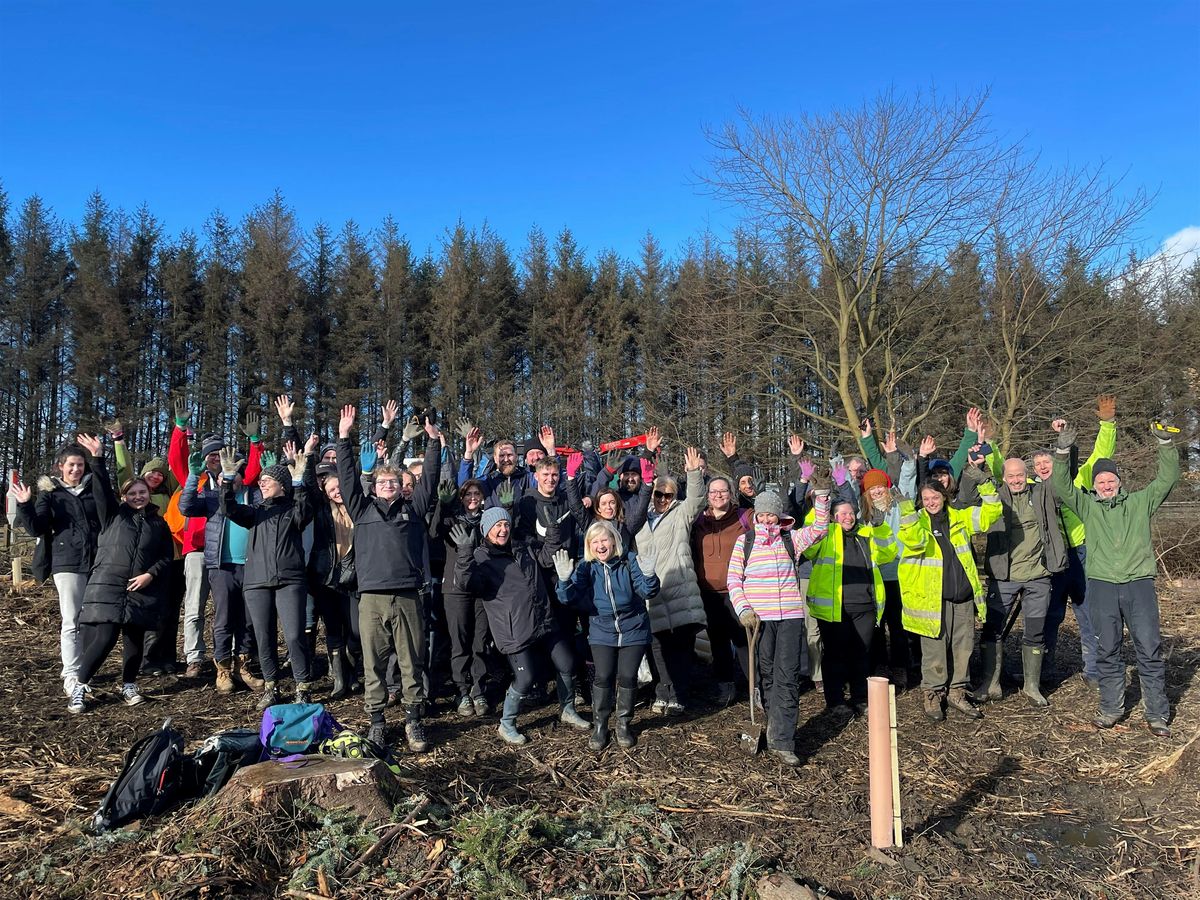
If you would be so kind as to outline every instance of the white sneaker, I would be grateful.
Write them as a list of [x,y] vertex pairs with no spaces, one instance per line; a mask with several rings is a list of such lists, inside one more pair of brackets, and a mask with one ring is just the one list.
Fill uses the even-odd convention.
[[71,698],[79,682],[76,676],[72,675],[69,675],[63,678],[63,690],[66,697]]
[[123,702],[128,706],[134,706],[143,702],[144,698],[139,692],[136,683],[124,683],[122,689],[121,694]]
[[651,706],[651,710],[653,713],[661,715],[667,713],[668,703],[664,700],[656,699]]
[[75,682],[67,708],[68,712],[75,715],[83,713],[86,708],[86,695],[91,693],[89,686],[75,681]]

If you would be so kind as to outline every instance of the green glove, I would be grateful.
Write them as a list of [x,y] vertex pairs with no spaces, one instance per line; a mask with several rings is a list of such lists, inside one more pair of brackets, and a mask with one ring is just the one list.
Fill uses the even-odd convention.
[[264,451],[261,458],[261,464],[262,468],[269,468],[277,464],[278,458],[276,454],[270,451]]
[[193,475],[199,475],[205,471],[205,458],[200,450],[194,450],[188,458],[189,473]]
[[175,400],[174,405],[175,422],[176,426],[182,429],[186,429],[190,420],[191,412],[185,399],[180,398]]
[[511,484],[500,484],[495,491],[495,497],[498,504],[502,507],[506,508],[511,508],[514,502],[514,490]]
[[439,483],[438,496],[439,501],[444,505],[449,505],[454,501],[457,491],[453,482],[447,481],[443,481]]

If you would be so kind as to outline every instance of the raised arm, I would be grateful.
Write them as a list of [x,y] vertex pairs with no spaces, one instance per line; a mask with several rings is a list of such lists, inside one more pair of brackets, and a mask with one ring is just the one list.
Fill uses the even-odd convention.
[[687,496],[681,503],[682,509],[689,523],[694,522],[707,501],[701,469],[701,460],[699,448],[689,446],[685,452],[685,468],[686,474]]
[[175,401],[174,408],[174,426],[171,436],[168,451],[168,466],[176,481],[182,484],[187,480],[188,470],[189,444],[187,430],[191,414],[190,407],[185,399],[181,398]]
[[235,451],[231,448],[221,448],[220,457],[222,471],[220,489],[220,510],[227,519],[242,527],[249,529],[254,527],[256,517],[254,508],[240,503],[236,500],[234,482],[237,471],[237,463]]
[[1158,424],[1151,428],[1159,442],[1158,451],[1158,467],[1155,479],[1141,491],[1149,498],[1149,511],[1154,512],[1164,501],[1180,478],[1180,466],[1178,449],[1174,446],[1171,434]]
[[350,436],[357,414],[356,408],[350,404],[341,409],[336,454],[336,463],[343,501],[353,520],[357,521],[369,506],[370,501],[365,494],[355,467],[355,456]]
[[798,554],[821,541],[828,531],[829,515],[831,500],[829,492],[824,490],[814,491],[814,522],[810,525],[803,526],[793,531],[793,542],[795,549]]
[[103,455],[103,446],[100,440],[93,436],[80,434],[77,438],[78,442],[89,454],[88,464],[92,475],[93,491],[92,491],[98,518],[101,528],[107,527],[116,516],[120,502],[116,495],[112,485]]
[[956,479],[960,477],[961,472],[967,464],[970,448],[978,442],[978,432],[982,418],[979,409],[972,407],[966,415],[966,423],[960,443],[950,462],[952,473]]
[[1111,395],[1101,395],[1098,399],[1098,408],[1099,428],[1092,452],[1080,468],[1074,480],[1075,485],[1081,488],[1086,488],[1092,484],[1092,467],[1100,458],[1111,458],[1115,452],[1117,432],[1115,420],[1116,410],[1116,398]]
[[881,451],[873,431],[873,426],[870,419],[864,419],[860,426],[860,432],[859,443],[865,457],[872,468],[887,471],[887,463],[884,455]]
[[428,444],[424,460],[421,479],[416,482],[412,498],[412,503],[416,514],[423,519],[432,511],[437,498],[437,486],[440,479],[441,467],[441,453],[444,437],[440,429],[427,418],[424,425],[424,429],[428,436]]

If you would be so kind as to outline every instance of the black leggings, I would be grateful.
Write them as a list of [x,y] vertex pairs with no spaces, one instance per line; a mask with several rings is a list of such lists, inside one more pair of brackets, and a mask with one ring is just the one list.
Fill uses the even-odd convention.
[[143,658],[143,649],[146,629],[137,626],[112,623],[80,623],[79,628],[79,645],[82,649],[77,678],[81,684],[87,684],[115,646],[119,637],[123,638],[123,659],[122,678],[124,683],[135,683]]
[[277,628],[281,624],[287,646],[294,679],[298,683],[307,682],[310,673],[311,657],[304,631],[307,590],[304,584],[292,584],[271,588],[245,589],[244,595],[248,612],[251,618],[258,646],[260,663],[264,680],[274,683],[277,679],[278,667]]
[[592,644],[591,649],[595,669],[594,680],[594,687],[602,690],[611,688],[615,671],[617,685],[622,688],[636,689],[638,669],[646,650],[646,645],[617,647]]
[[512,688],[523,697],[529,694],[535,683],[540,661],[548,654],[558,674],[563,676],[572,677],[574,673],[574,658],[567,640],[559,633],[544,636],[529,646],[513,654],[505,654],[513,673]]
[[352,604],[350,595],[330,586],[322,584],[310,583],[310,590],[314,604],[314,629],[316,619],[320,619],[325,625],[326,644],[329,653],[335,653],[346,647],[351,625],[350,617]]

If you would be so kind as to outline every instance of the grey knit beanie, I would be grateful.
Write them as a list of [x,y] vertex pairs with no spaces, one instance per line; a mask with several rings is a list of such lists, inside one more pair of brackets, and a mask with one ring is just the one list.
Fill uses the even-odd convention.
[[782,499],[777,493],[770,491],[765,491],[755,496],[754,509],[755,514],[764,513],[774,514],[781,519],[784,517],[784,511]]
[[482,514],[480,520],[480,530],[482,535],[486,536],[494,525],[502,521],[511,523],[511,517],[508,511],[504,507],[494,506],[485,510]]

